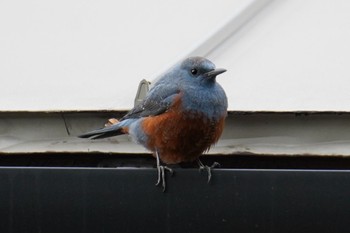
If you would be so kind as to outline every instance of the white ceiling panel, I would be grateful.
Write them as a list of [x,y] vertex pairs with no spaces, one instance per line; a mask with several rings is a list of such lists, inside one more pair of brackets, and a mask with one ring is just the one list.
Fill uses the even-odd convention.
[[19,0],[15,1],[0,1],[0,110],[7,111],[27,110],[31,111],[127,109],[132,106],[138,83],[143,78],[153,80],[156,74],[194,47],[230,17],[235,12],[251,1],[239,0],[202,1],[198,0],[182,1],[164,1],[160,0],[142,1],[114,1],[110,0],[94,1],[78,0],[48,1],[42,0],[30,1]]
[[0,1],[0,111],[10,111],[25,110],[31,111],[128,109],[132,106],[138,84],[141,79],[153,80],[163,71],[179,59],[189,55],[206,55],[220,67],[225,68],[229,71],[217,78],[224,87],[229,97],[229,110],[242,111],[350,111],[350,93],[348,89],[350,77],[348,66],[350,59],[350,2],[343,0],[330,1],[326,0],[314,1],[291,0],[277,1],[261,0],[237,0],[205,1],[193,0],[180,3],[176,1],[135,1],[117,2],[108,0],[98,1],[65,1],[53,2],[41,0],[33,1],[18,1]]
[[350,55],[350,1],[342,0],[331,1],[325,0],[314,1],[292,0],[274,1],[270,4],[247,24],[224,43],[210,54],[209,58],[229,70],[219,79],[227,91],[230,102],[230,110],[252,111],[350,111],[350,71],[349,67]]

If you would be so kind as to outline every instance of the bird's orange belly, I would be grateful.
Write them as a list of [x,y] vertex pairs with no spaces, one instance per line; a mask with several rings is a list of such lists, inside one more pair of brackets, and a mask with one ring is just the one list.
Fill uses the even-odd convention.
[[217,142],[223,130],[225,116],[224,116],[218,120],[209,119],[201,114],[197,113],[173,111],[171,110],[163,114],[157,116],[153,116],[145,118],[142,123],[142,127],[148,138],[147,144],[147,148],[153,152],[158,151],[160,158],[164,163],[171,164],[196,160],[204,151],[208,150],[213,143]]

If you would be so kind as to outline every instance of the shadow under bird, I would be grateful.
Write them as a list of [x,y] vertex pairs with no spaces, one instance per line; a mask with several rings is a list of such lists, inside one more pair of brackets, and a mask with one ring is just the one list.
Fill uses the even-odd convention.
[[100,139],[125,134],[129,134],[135,142],[140,144],[152,152],[157,161],[158,179],[156,185],[161,184],[164,192],[166,186],[165,177],[165,171],[173,171],[164,164],[174,164],[185,162],[197,161],[201,169],[207,170],[209,183],[211,176],[211,168],[217,164],[215,163],[211,166],[206,166],[199,160],[199,156],[217,142],[223,131],[225,119],[227,115],[227,98],[223,89],[216,81],[216,76],[226,71],[226,69],[216,68],[214,64],[206,58],[200,57],[190,57],[178,63],[163,74],[150,90],[142,102],[131,110],[115,124],[80,135],[80,138]]

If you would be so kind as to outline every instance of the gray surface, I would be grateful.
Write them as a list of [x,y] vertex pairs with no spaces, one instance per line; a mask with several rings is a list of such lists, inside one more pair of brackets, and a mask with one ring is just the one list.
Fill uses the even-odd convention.
[[350,175],[348,171],[253,170],[219,169],[214,171],[212,183],[206,184],[206,173],[199,173],[197,169],[176,169],[175,177],[168,177],[168,191],[164,193],[154,185],[156,177],[156,169],[108,169],[0,168],[0,218],[0,232],[35,232],[66,233],[75,232],[95,233],[102,232],[164,232],[171,233],[204,232],[213,233],[252,232],[287,233],[306,232],[310,233],[337,232],[348,232],[348,223],[350,215],[350,185]]
[[[350,156],[350,113],[315,113],[311,114],[291,113],[242,113],[236,112],[229,114],[223,135],[217,144],[210,150],[209,154],[220,154],[233,155],[237,154],[272,155],[307,155],[330,156]],[[0,113],[0,153],[10,154],[14,153],[49,152],[77,152],[132,153],[148,153],[144,148],[133,143],[128,136],[122,136],[99,140],[78,139],[76,135],[103,126],[107,119],[113,116],[119,116],[123,113],[101,112],[76,112],[54,113]]]

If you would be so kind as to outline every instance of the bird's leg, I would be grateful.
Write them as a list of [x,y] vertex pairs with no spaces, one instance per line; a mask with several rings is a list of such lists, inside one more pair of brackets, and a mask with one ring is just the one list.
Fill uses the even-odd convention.
[[205,170],[207,171],[208,175],[208,180],[207,182],[209,183],[211,179],[212,175],[211,171],[213,168],[220,167],[220,164],[218,162],[214,162],[211,166],[204,165],[200,160],[201,159],[197,159],[197,162],[199,166],[200,171]]
[[171,175],[173,174],[173,170],[167,166],[161,165],[161,162],[159,156],[158,150],[156,150],[156,156],[157,164],[158,176],[157,183],[154,185],[158,186],[161,182],[162,183],[163,191],[164,193],[166,189],[166,187],[165,172],[168,171],[172,174]]

